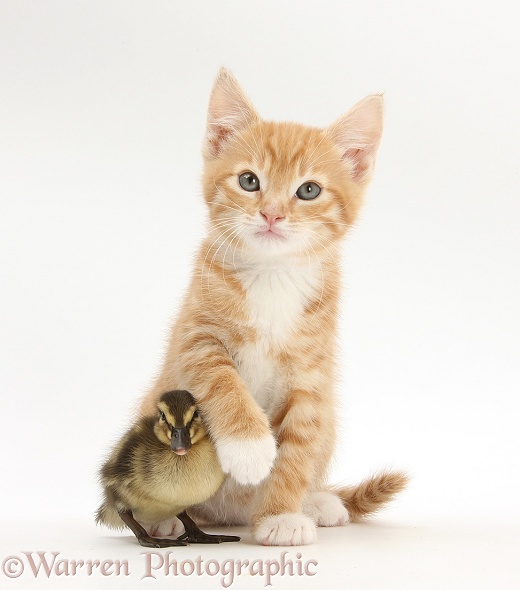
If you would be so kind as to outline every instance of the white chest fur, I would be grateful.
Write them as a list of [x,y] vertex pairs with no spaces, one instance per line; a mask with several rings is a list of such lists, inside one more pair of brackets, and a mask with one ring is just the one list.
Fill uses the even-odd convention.
[[312,297],[318,296],[322,287],[321,271],[318,264],[282,265],[267,268],[254,268],[243,271],[239,276],[246,290],[246,302],[250,326],[254,328],[257,335],[256,342],[242,347],[237,356],[236,360],[239,371],[259,405],[268,411],[273,400],[273,396],[280,384],[280,378],[272,352],[287,345],[302,319],[305,307]]

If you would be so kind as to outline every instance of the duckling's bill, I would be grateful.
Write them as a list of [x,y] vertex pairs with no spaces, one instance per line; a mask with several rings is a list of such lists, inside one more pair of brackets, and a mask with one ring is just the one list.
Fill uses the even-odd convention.
[[174,427],[171,430],[171,441],[170,448],[178,455],[185,455],[188,451],[192,445],[189,431],[187,427],[178,428]]

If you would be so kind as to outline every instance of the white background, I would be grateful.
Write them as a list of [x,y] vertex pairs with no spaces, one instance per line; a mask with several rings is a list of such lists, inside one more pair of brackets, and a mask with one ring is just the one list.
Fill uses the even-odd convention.
[[[14,537],[4,538],[5,554],[22,550],[54,550],[32,538],[37,521],[75,519],[91,547],[105,538],[104,551],[117,546],[90,524],[99,500],[96,472],[110,446],[131,421],[134,407],[158,368],[171,321],[186,289],[193,257],[204,233],[205,214],[199,187],[202,138],[211,83],[221,64],[231,68],[263,117],[326,126],[368,93],[385,91],[386,124],[375,177],[357,226],[350,232],[344,250],[344,292],[340,336],[342,430],[331,480],[354,482],[382,467],[406,468],[413,478],[408,491],[370,526],[362,544],[347,530],[320,532],[315,554],[329,542],[344,556],[359,552],[356,588],[385,587],[370,559],[390,559],[377,549],[388,534],[414,569],[413,575],[397,559],[384,570],[387,583],[401,587],[460,587],[472,577],[484,587],[520,584],[506,548],[518,550],[520,515],[519,359],[520,358],[520,39],[512,2],[0,1],[0,387],[3,426],[0,429],[2,469],[0,517]],[[451,568],[427,565],[426,553],[454,558]],[[484,539],[479,552],[468,549],[467,539]],[[438,586],[430,574],[446,576]]]

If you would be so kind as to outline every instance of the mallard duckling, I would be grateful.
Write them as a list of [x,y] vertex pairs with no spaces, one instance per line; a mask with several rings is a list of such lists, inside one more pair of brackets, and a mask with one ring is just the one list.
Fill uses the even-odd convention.
[[[158,403],[156,416],[142,418],[123,436],[100,471],[100,477],[104,490],[104,500],[97,512],[96,521],[112,528],[122,528],[126,525],[132,530],[141,545],[147,547],[164,547],[185,545],[189,543],[216,543],[228,541],[240,541],[239,536],[209,535],[201,531],[185,511],[189,507],[207,500],[219,489],[225,477],[218,460],[215,448],[209,437],[197,410],[194,399],[188,391],[175,390],[163,394]],[[184,524],[185,532],[176,539],[154,538],[155,531],[161,531],[161,523],[168,521],[169,531],[175,530],[176,517]]]

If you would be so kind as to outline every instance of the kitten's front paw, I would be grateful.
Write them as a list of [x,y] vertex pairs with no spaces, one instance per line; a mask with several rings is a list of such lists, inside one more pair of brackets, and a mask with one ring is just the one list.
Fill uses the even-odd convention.
[[339,497],[330,492],[309,492],[304,502],[302,509],[303,513],[310,517],[319,526],[329,527],[334,526],[341,526],[349,523],[349,514],[347,510],[343,505]]
[[276,442],[273,436],[270,434],[266,436],[258,439],[245,439],[229,438],[221,440],[216,443],[217,454],[224,472],[230,474],[239,484],[257,484],[261,481],[266,478],[270,471],[276,456]]
[[263,545],[280,545],[289,546],[310,544],[314,542],[316,538],[316,527],[314,521],[303,514],[295,513],[285,513],[266,517],[255,524],[253,531],[254,537],[257,542]]

